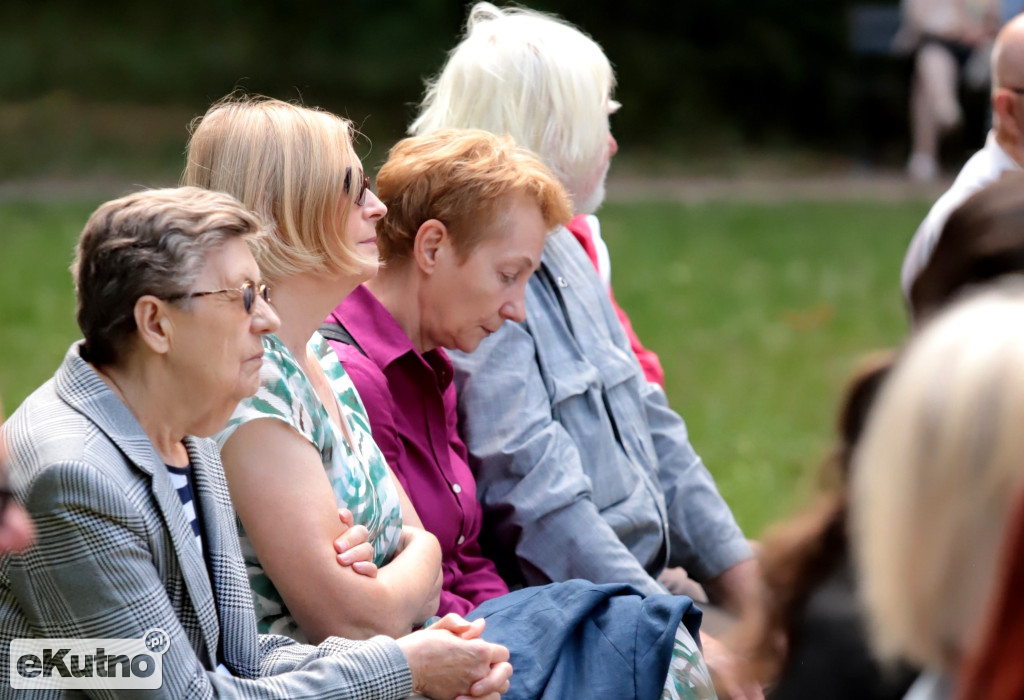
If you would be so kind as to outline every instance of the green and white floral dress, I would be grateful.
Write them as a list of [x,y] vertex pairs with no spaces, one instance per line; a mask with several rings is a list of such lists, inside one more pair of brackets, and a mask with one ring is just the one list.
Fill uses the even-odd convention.
[[669,669],[661,695],[659,700],[717,700],[717,695],[709,672],[699,647],[681,623],[676,631]]
[[[327,342],[317,332],[307,345],[319,361],[338,399],[340,411],[354,443],[351,449],[334,423],[293,355],[275,335],[264,335],[263,343],[265,353],[257,393],[240,403],[227,426],[214,438],[221,447],[239,426],[248,421],[264,418],[278,419],[290,426],[317,448],[334,492],[337,505],[352,510],[355,522],[366,526],[375,552],[374,563],[381,567],[393,557],[399,541],[402,525],[399,497],[384,458],[373,439],[367,414],[354,386]],[[286,635],[300,641],[307,641],[259,561],[240,522],[238,529],[253,596],[260,632]]]

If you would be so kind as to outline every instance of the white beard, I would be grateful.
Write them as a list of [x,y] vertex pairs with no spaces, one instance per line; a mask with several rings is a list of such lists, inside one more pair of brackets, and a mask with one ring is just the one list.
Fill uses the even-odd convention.
[[605,166],[603,172],[588,195],[578,202],[574,202],[574,214],[594,214],[602,204],[606,195],[606,179],[608,174],[610,163]]

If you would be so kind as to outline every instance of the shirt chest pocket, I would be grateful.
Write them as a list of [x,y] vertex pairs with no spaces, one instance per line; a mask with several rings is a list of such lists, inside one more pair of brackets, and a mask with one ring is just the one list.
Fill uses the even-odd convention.
[[558,343],[538,350],[538,359],[550,401],[553,418],[562,425],[576,443],[582,466],[592,485],[592,498],[599,509],[604,510],[628,499],[641,485],[635,465],[631,464],[630,451],[637,420],[615,409],[623,404],[617,399],[636,378],[635,361],[613,346],[599,344],[586,353],[580,345]]

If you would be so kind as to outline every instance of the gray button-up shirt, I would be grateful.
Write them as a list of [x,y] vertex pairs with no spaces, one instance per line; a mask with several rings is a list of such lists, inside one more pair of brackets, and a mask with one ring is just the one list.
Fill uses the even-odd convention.
[[558,229],[546,242],[541,267],[527,285],[525,323],[507,322],[472,354],[450,353],[456,369],[460,429],[470,453],[485,517],[486,541],[504,574],[517,573],[530,585],[581,577],[594,582],[626,582],[649,594],[665,591],[652,577],[667,565],[681,565],[699,580],[707,580],[753,555],[747,542],[698,455],[690,445],[684,421],[670,409],[661,388],[646,381],[601,282],[580,245],[566,229]]

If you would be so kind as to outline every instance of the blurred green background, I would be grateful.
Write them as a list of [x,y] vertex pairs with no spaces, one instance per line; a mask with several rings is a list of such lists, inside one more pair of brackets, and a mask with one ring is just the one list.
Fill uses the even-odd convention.
[[[906,330],[897,275],[905,245],[938,189],[857,189],[880,172],[890,179],[906,157],[906,57],[856,55],[849,46],[851,2],[716,0],[710,3],[590,0],[534,1],[528,6],[556,13],[585,29],[602,45],[615,66],[622,109],[612,120],[619,146],[601,222],[613,256],[616,294],[642,339],[662,356],[671,402],[688,421],[691,436],[744,527],[753,536],[807,498],[830,438],[840,388],[863,352],[898,343]],[[0,390],[8,413],[53,372],[76,332],[69,266],[76,235],[97,203],[139,186],[173,184],[181,168],[188,124],[215,100],[237,88],[324,107],[354,120],[367,137],[358,147],[370,171],[376,169],[412,117],[425,79],[437,71],[461,30],[469,4],[431,0],[379,3],[236,0],[88,4],[66,1],[8,2],[0,8]],[[954,166],[983,142],[984,108],[968,101],[967,128],[945,148],[946,165]],[[751,194],[751,183],[798,178],[785,194]],[[710,178],[714,195],[694,197]]]
[[[235,87],[318,105],[352,118],[372,140],[369,165],[376,166],[410,120],[426,77],[436,73],[461,30],[469,5],[448,0],[398,0],[388,3],[239,0],[188,0],[144,3],[113,0],[96,5],[68,0],[6,0],[0,10],[0,178],[114,173],[134,178],[175,177],[189,120]],[[618,74],[617,98],[624,106],[613,122],[625,161],[642,163],[642,170],[682,168],[737,172],[750,151],[778,153],[784,159],[820,161],[838,157],[865,163],[900,164],[905,157],[907,57],[867,56],[850,50],[852,0],[786,0],[687,2],[652,0],[536,0],[528,6],[558,14],[588,31],[604,48]],[[983,129],[970,128],[985,118],[983,97],[980,109],[968,110],[968,127],[949,147],[953,161],[981,143]],[[872,3],[895,7],[895,0]]]

